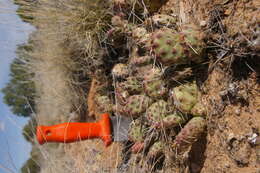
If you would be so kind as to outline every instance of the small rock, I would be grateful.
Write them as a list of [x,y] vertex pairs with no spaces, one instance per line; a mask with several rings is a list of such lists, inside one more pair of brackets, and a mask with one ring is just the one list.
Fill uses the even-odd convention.
[[239,116],[241,112],[240,108],[238,108],[235,110],[235,114],[238,116]]
[[260,144],[260,140],[258,135],[255,133],[254,133],[248,137],[248,142],[253,145],[259,145]]
[[201,22],[200,20],[200,25],[201,27],[205,27],[207,24],[208,23],[204,20],[202,20]]

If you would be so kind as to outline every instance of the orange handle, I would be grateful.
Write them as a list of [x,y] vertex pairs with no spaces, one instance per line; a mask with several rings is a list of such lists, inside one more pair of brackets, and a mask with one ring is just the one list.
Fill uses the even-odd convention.
[[109,114],[106,113],[101,115],[102,117],[100,121],[95,123],[64,123],[52,126],[39,126],[38,125],[36,134],[38,142],[42,145],[46,142],[57,142],[68,143],[82,140],[96,138],[100,138],[104,141],[105,145],[105,146],[109,146],[112,142],[110,122]]

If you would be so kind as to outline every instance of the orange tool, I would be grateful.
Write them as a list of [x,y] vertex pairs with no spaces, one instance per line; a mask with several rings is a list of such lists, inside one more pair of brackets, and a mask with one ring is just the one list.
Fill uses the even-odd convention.
[[[74,123],[70,122],[68,123],[64,123],[52,126],[38,126],[36,134],[39,144],[43,144],[47,142],[56,142],[69,143],[89,139],[97,138],[101,138],[104,142],[105,146],[109,146],[113,141],[122,141],[127,140],[127,133],[129,125],[131,120],[125,117],[117,116],[111,117],[106,113],[101,115],[101,120],[97,122],[93,123]],[[111,128],[111,123],[112,125],[113,128]]]

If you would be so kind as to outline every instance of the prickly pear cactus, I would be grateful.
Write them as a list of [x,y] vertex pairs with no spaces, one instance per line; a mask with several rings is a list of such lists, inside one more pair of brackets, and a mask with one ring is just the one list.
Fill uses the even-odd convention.
[[[167,28],[163,28],[154,32],[151,38],[150,45],[150,49],[152,50],[156,57],[158,61],[167,66],[175,64],[186,64],[192,62],[201,62],[201,56],[203,52],[204,47],[205,47],[202,40],[198,37],[195,35],[200,33],[196,32],[192,33],[194,31],[192,30],[188,29],[181,32],[181,34],[176,32],[175,30]],[[194,35],[195,36],[193,36],[186,34],[186,33],[190,32]]]
[[145,111],[152,103],[152,99],[144,95],[134,95],[129,97],[125,106],[124,105],[124,110],[126,114],[126,115],[130,116],[134,118],[136,118],[141,115],[141,114],[145,112]]
[[163,119],[169,114],[170,110],[169,105],[164,100],[160,100],[154,103],[147,109],[146,113],[146,117],[150,123],[151,125],[162,122]]
[[159,157],[163,155],[163,150],[165,146],[163,142],[162,141],[158,141],[156,142],[151,146],[147,155],[148,159],[157,160],[158,158]]
[[190,113],[190,112],[193,107],[197,102],[198,92],[197,86],[196,86],[195,82],[191,83],[187,83],[174,88],[172,94],[175,106],[181,111],[186,113]]
[[145,80],[148,80],[157,79],[162,77],[162,73],[161,69],[160,69],[156,67],[150,66],[152,67],[148,67],[150,68],[146,70],[143,74]]
[[181,153],[186,152],[193,143],[196,142],[203,132],[205,131],[206,123],[205,119],[201,117],[193,117],[184,127],[176,137],[174,141],[173,147],[178,150],[176,151],[179,153]]
[[163,80],[156,78],[153,79],[144,81],[144,89],[146,94],[152,98],[157,99],[165,98],[168,93],[168,89],[165,86],[165,84]]
[[[118,51],[129,49],[124,56],[129,58],[126,64],[116,64],[112,70],[115,86],[115,99],[116,103],[113,107],[113,111],[118,114],[130,117],[134,119],[130,126],[129,134],[129,139],[134,143],[130,150],[134,153],[138,153],[144,150],[147,155],[148,160],[158,161],[159,156],[165,156],[163,153],[163,148],[165,144],[161,141],[154,143],[148,152],[144,148],[162,136],[162,131],[168,135],[172,135],[166,140],[174,140],[174,147],[179,153],[184,152],[194,143],[205,130],[206,123],[204,119],[199,117],[205,114],[203,107],[199,101],[199,93],[195,82],[185,83],[174,88],[170,88],[178,82],[184,82],[191,78],[193,68],[189,67],[183,70],[183,65],[187,66],[189,63],[201,63],[204,51],[203,33],[194,25],[184,25],[177,27],[177,18],[172,16],[161,14],[157,14],[146,19],[139,14],[145,14],[159,8],[165,0],[114,0],[114,11],[119,15],[112,18],[111,40],[119,40],[118,43],[110,44]],[[143,23],[134,24],[134,21],[124,20],[131,16],[129,11],[133,12],[142,19],[144,19]],[[161,70],[173,65],[178,65],[178,68],[172,68],[172,70],[180,70],[174,73]],[[180,126],[188,121],[191,113],[195,116],[186,124],[182,130],[173,127]],[[156,133],[157,137],[151,137],[146,132],[145,127]],[[145,120],[145,124],[139,120],[141,119]],[[127,41],[127,45],[123,44]],[[180,130],[180,134],[176,135]],[[147,141],[151,142],[147,145]]]
[[186,58],[184,52],[184,50],[181,44],[179,35],[177,34],[175,30],[170,29],[166,28],[162,28],[154,32],[151,38],[151,47],[148,49],[151,49],[155,55],[158,61],[165,65],[179,64],[183,64],[186,63]]
[[113,68],[112,71],[112,75],[116,77],[117,78],[124,78],[128,76],[129,74],[129,70],[126,64],[118,63],[120,64],[116,64]]
[[160,69],[158,68],[153,68],[149,70],[144,75],[144,81],[143,86],[144,84],[144,90],[146,94],[150,97],[154,99],[160,99],[165,98],[168,93],[168,89],[164,86],[166,85],[164,81],[161,79],[162,73]]
[[178,126],[179,126],[187,121],[186,120],[180,113],[179,113],[175,112],[171,114],[166,116],[167,117],[163,118],[162,122],[160,124],[156,124],[155,127],[158,128],[172,128]]
[[203,32],[201,31],[199,27],[193,24],[187,24],[182,26],[182,31],[181,29],[180,35],[184,42],[183,42],[185,49],[186,56],[190,59],[189,60],[194,62],[199,63],[202,61],[203,61],[203,56],[205,49],[205,44],[203,40],[204,36]]
[[144,126],[143,126],[141,121],[138,119],[135,120],[131,122],[129,131],[128,136],[130,141],[134,142],[134,144],[131,149],[133,153],[137,153],[141,151],[144,147],[144,142],[146,130]]
[[135,119],[137,120],[132,121],[130,125],[129,134],[128,132],[129,138],[129,140],[133,141],[131,142],[143,141],[145,136],[145,128],[142,123],[140,119]]
[[138,79],[134,77],[129,77],[126,79],[127,80],[119,84],[121,88],[122,87],[125,90],[130,94],[134,95],[135,94],[140,94],[143,90],[142,86],[140,81],[136,80]]

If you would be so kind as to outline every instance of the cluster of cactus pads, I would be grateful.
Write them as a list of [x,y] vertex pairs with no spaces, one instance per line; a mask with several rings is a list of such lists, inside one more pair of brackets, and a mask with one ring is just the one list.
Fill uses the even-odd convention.
[[[205,45],[203,41],[203,34],[197,26],[192,24],[186,24],[178,27],[176,17],[164,14],[156,14],[148,18],[145,18],[143,23],[135,24],[128,21],[125,16],[121,14],[113,17],[112,22],[113,27],[108,33],[108,38],[114,40],[123,35],[128,38],[128,42],[130,46],[126,45],[130,53],[127,62],[115,64],[111,71],[114,81],[113,83],[115,99],[113,101],[104,96],[98,96],[97,101],[106,106],[101,109],[108,111],[112,111],[115,115],[126,116],[133,119],[129,132],[129,140],[133,142],[132,153],[145,152],[148,160],[155,159],[163,155],[165,146],[170,146],[180,153],[186,152],[190,147],[201,135],[205,130],[206,122],[203,117],[206,113],[201,101],[201,95],[194,79],[189,75],[180,77],[183,82],[176,82],[173,85],[168,83],[164,69],[171,66],[176,66],[183,67],[183,72],[193,64],[197,64],[202,62]],[[129,10],[128,7],[136,7],[136,10],[144,10],[143,5],[148,4],[148,11],[153,11],[159,7],[164,1],[150,0],[138,1],[140,0],[114,0],[115,7],[123,8],[123,12]],[[155,140],[151,141],[147,140],[151,131],[154,131],[159,134]],[[169,141],[162,137],[171,132],[174,131],[175,136]],[[182,74],[179,68],[178,74]]]
[[151,39],[150,47],[147,47],[152,50],[159,62],[160,62],[165,65],[182,64],[186,64],[190,62],[200,62],[201,60],[201,56],[203,52],[203,48],[201,41],[196,37],[198,37],[196,32],[191,32],[194,30],[190,30],[189,26],[187,26],[187,31],[184,30],[184,31],[180,33],[175,31],[174,29],[164,28],[158,30],[153,33]]

